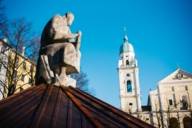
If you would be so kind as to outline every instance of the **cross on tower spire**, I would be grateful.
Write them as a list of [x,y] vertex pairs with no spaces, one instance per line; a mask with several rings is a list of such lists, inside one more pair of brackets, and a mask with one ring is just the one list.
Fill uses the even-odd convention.
[[123,29],[124,31],[124,36],[125,34],[124,38],[124,41],[128,41],[127,30],[127,28],[125,27]]

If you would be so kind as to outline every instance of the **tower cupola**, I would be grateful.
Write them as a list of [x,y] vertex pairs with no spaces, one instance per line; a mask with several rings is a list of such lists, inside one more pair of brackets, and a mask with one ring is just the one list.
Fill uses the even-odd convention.
[[134,53],[134,49],[131,43],[129,43],[128,38],[128,37],[129,36],[125,35],[123,44],[121,45],[120,50],[120,54],[125,53]]
[[120,50],[120,60],[121,60],[119,64],[119,66],[132,66],[137,65],[137,60],[135,58],[135,54],[133,46],[128,40],[128,36],[126,35],[125,34],[123,44],[121,45]]

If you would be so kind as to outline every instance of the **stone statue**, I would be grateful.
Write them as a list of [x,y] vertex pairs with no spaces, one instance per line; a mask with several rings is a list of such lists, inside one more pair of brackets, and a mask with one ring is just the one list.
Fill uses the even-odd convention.
[[80,69],[80,59],[81,55],[79,49],[80,49],[81,33],[80,31],[76,33],[71,33],[70,29],[70,25],[71,25],[74,19],[74,15],[70,12],[65,14],[65,16],[56,15],[47,23],[42,33],[41,42],[40,52],[37,66],[36,77],[36,85],[43,83],[51,84],[56,85],[61,85],[68,86],[67,83],[70,79],[67,75],[69,75],[72,73],[78,73]]

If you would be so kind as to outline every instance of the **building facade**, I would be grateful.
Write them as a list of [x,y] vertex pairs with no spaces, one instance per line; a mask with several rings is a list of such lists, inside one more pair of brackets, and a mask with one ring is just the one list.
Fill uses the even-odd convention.
[[9,46],[7,45],[3,45],[6,43],[3,43],[7,41],[5,40],[0,40],[0,99],[3,99],[4,97],[4,90],[6,89],[4,89],[6,85],[6,74],[7,70],[6,66],[8,63],[8,53],[10,52],[9,50]]
[[192,74],[185,71],[181,69],[178,69],[160,81],[158,83],[157,89],[149,91],[148,104],[144,106],[141,105],[140,95],[139,74],[139,70],[137,61],[135,55],[134,49],[132,45],[128,40],[127,36],[125,36],[124,41],[120,49],[120,56],[118,64],[119,81],[120,91],[120,97],[121,109],[126,112],[131,114],[156,127],[163,128],[192,128]]
[[178,69],[163,79],[158,83],[157,89],[150,91],[148,105],[151,106],[152,117],[151,117],[153,124],[153,125],[166,128],[166,127],[191,128],[192,126],[192,109],[191,105],[192,101],[192,74],[185,71],[181,69]]
[[19,92],[33,85],[34,83],[34,79],[36,68],[36,64],[24,56],[24,50],[22,54],[17,52],[16,50],[9,45],[6,41],[2,40],[0,40],[0,62],[0,91],[1,89],[0,97],[1,99],[5,98],[9,95]]

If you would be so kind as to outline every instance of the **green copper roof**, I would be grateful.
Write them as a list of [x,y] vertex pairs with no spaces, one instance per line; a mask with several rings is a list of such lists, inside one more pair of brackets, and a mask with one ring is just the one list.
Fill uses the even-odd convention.
[[133,46],[128,42],[128,38],[126,35],[124,38],[124,41],[120,48],[120,54],[123,53],[130,52],[134,52]]

